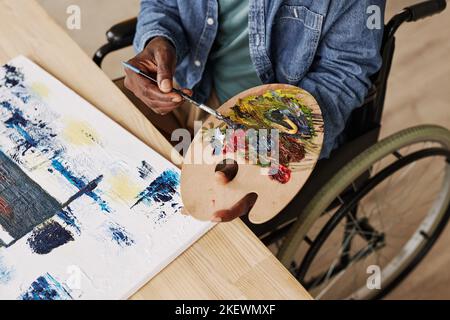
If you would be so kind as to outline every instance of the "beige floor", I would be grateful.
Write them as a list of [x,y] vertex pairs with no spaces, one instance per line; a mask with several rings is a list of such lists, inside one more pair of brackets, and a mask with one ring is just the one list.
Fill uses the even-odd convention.
[[[432,18],[408,24],[401,28],[398,33],[398,37],[396,55],[389,84],[383,123],[383,136],[413,125],[428,123],[439,124],[450,129],[450,33],[450,11],[447,7],[446,12]],[[450,299],[450,252],[448,248],[450,241],[450,226],[448,226],[439,240],[425,259],[403,284],[392,293],[391,298],[406,299]],[[416,1],[406,0],[389,1],[388,15],[389,15]]]
[[[383,121],[382,135],[385,136],[412,125],[428,123],[440,124],[450,129],[450,34],[450,8],[445,13],[429,19],[406,25],[399,30],[396,54],[389,85]],[[82,17],[82,30],[66,30],[90,56],[104,42],[104,34],[108,27],[115,23],[136,15],[139,5],[139,0],[38,0],[63,28],[67,19],[66,9],[68,5],[75,4],[80,5]],[[450,251],[448,247],[450,243],[450,227],[446,228],[443,235],[427,257],[405,282],[391,294],[390,298],[409,299],[431,299],[435,298],[450,299]],[[105,60],[105,70],[109,76],[116,77],[122,73],[119,61],[134,54],[131,49],[126,49]],[[389,1],[386,17],[417,1],[408,0]]]

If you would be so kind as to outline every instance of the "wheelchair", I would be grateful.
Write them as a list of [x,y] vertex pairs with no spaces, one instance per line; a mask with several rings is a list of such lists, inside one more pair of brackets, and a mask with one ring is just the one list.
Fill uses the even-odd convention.
[[[391,19],[385,26],[381,53],[383,61],[381,69],[372,78],[372,86],[363,104],[352,113],[344,129],[345,142],[331,154],[330,158],[319,161],[306,184],[292,202],[277,216],[264,224],[256,225],[250,223],[246,217],[242,218],[251,230],[276,254],[278,258],[316,299],[379,299],[384,297],[409,275],[430,250],[444,229],[450,216],[450,131],[445,128],[433,125],[423,125],[406,129],[381,140],[379,136],[387,85],[395,49],[395,33],[403,23],[417,21],[445,10],[447,0],[433,0],[419,3],[406,8]],[[114,25],[106,34],[108,42],[96,52],[93,59],[99,67],[107,53],[132,45],[137,18]]]

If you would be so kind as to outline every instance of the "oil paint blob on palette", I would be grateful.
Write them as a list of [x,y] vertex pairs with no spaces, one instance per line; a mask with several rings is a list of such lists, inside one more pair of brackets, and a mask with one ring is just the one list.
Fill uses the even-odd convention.
[[124,299],[130,296],[212,227],[212,223],[202,222],[181,214],[181,203],[179,187],[180,173],[178,169],[28,59],[19,56],[0,68],[0,299]]
[[[322,117],[303,101],[305,94],[298,88],[283,88],[285,89],[268,90],[260,95],[250,95],[238,100],[226,116],[232,120],[235,127],[241,128],[227,136],[226,132],[228,128],[225,124],[211,130],[204,131],[214,133],[208,140],[215,146],[221,146],[214,149],[215,153],[227,154],[240,152],[246,160],[252,158],[256,159],[256,164],[262,167],[276,163],[276,167],[271,167],[268,173],[269,178],[283,184],[289,183],[292,170],[298,170],[307,154],[318,154],[321,145],[314,141],[318,134],[322,129]],[[255,146],[249,143],[249,136],[244,134],[250,129],[255,130],[265,129],[268,133],[275,128],[277,132],[277,144],[269,134],[264,138],[260,135]],[[245,135],[242,139],[238,134]],[[277,148],[271,148],[276,144]],[[243,143],[239,143],[241,139]]]
[[[202,220],[208,220],[215,211],[229,208],[249,194],[256,195],[257,199],[249,214],[250,221],[254,223],[264,223],[279,213],[295,196],[307,180],[319,157],[323,141],[324,129],[321,111],[313,96],[301,88],[284,84],[270,84],[252,88],[241,93],[229,100],[217,110],[233,122],[233,128],[229,128],[225,123],[211,117],[196,136],[185,156],[181,178],[181,193],[185,209],[193,216]],[[225,163],[236,163],[234,177],[228,184],[214,183],[215,171]],[[199,185],[195,182],[200,178],[204,181],[213,181],[212,183]],[[198,150],[202,150],[201,156],[204,164],[198,162],[199,154]]]

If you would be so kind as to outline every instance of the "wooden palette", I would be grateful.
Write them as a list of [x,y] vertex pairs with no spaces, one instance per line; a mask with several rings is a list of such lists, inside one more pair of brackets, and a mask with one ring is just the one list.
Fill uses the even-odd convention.
[[293,198],[297,194],[309,177],[318,159],[323,141],[323,123],[321,111],[315,99],[308,92],[293,86],[282,84],[270,84],[252,88],[237,95],[229,100],[218,109],[223,115],[228,115],[239,100],[249,96],[259,96],[274,90],[296,90],[295,96],[302,100],[302,104],[310,109],[314,117],[313,123],[315,134],[309,141],[307,145],[305,158],[297,163],[290,163],[288,167],[292,170],[290,180],[284,184],[272,179],[267,175],[261,173],[265,170],[259,165],[250,163],[243,156],[238,153],[233,154],[233,158],[238,164],[238,170],[234,179],[225,185],[218,183],[215,178],[216,167],[226,159],[231,159],[230,154],[220,154],[214,155],[214,149],[206,133],[209,128],[223,127],[224,123],[210,116],[205,122],[202,130],[197,133],[185,156],[181,176],[181,194],[185,210],[191,215],[200,220],[210,220],[216,211],[230,208],[249,193],[255,193],[259,196],[249,214],[249,218],[252,223],[258,224],[266,222],[278,214]]

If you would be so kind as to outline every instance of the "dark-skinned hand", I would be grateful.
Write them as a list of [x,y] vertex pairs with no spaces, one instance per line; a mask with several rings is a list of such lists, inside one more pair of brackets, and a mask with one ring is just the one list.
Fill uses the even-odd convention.
[[[235,219],[249,213],[256,201],[257,197],[256,193],[250,193],[245,196],[239,201],[230,208],[221,210],[215,212],[213,216],[212,221],[217,222],[227,222]],[[236,176],[238,168],[238,164],[224,164],[220,165],[216,168],[215,179],[216,179],[215,183],[223,184],[224,185],[230,182]]]
[[[178,94],[170,91],[173,89],[173,77],[176,66],[176,54],[175,49],[170,41],[162,37],[154,37],[147,45],[143,51],[127,62],[157,79],[157,85],[151,81],[125,68],[126,76],[124,82],[125,87],[131,91],[144,103],[156,113],[165,115],[178,107],[183,103],[182,97]],[[182,89],[185,94],[192,95],[191,91],[187,89]]]
[[[131,91],[144,103],[156,113],[164,115],[179,107],[183,102],[182,97],[178,94],[171,91],[173,87],[173,77],[176,66],[176,54],[175,49],[170,41],[162,37],[154,37],[147,45],[143,51],[127,62],[157,79],[157,85],[151,81],[125,68],[126,77],[124,83],[125,87]],[[219,222],[224,222],[229,221],[248,213],[253,206],[256,200],[256,194],[249,194],[228,209],[220,210],[214,213],[212,221]],[[216,179],[215,183],[225,184],[232,180],[236,174],[237,170],[237,165],[229,164],[223,164],[216,172]],[[192,95],[192,91],[188,89],[182,89],[185,94]]]

